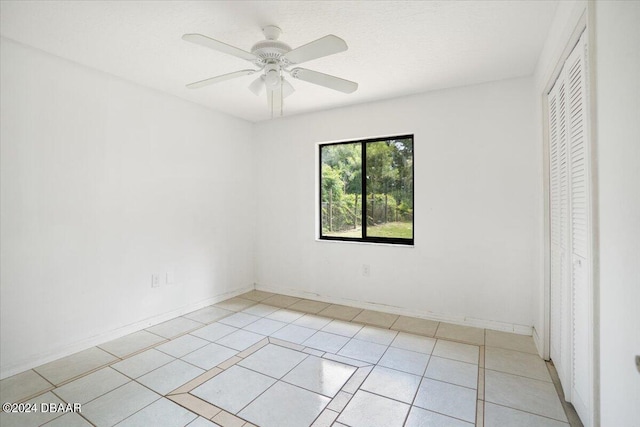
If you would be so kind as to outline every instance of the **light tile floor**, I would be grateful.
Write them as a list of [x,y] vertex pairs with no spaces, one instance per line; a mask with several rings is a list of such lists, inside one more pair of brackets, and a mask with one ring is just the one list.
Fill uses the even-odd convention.
[[531,337],[390,314],[269,293],[255,290],[0,381],[1,402],[82,404],[81,412],[0,413],[1,426],[80,426],[298,427],[489,426],[570,426],[545,362],[538,357]]

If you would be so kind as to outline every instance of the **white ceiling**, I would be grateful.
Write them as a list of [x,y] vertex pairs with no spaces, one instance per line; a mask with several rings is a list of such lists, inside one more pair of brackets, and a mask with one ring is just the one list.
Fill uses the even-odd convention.
[[246,76],[197,90],[185,89],[186,83],[250,67],[248,62],[183,41],[180,36],[185,33],[201,33],[246,50],[263,37],[261,27],[271,24],[284,30],[280,39],[294,48],[328,34],[335,34],[347,42],[349,51],[305,63],[303,67],[357,81],[360,89],[348,95],[293,79],[296,92],[285,100],[285,116],[445,88],[531,75],[534,69],[559,1],[520,1],[150,1],[0,1],[0,29],[3,36],[129,80],[250,121],[260,121],[271,117],[264,97],[258,98],[246,88],[256,76]]

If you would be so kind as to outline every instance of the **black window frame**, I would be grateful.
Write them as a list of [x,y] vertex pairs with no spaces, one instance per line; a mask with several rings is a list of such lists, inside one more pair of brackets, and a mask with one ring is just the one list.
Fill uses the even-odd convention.
[[[318,183],[319,217],[319,240],[354,242],[414,246],[415,232],[415,141],[414,134],[407,134],[403,135],[399,135],[362,139],[324,143],[319,144],[318,149],[318,173],[319,179]],[[322,164],[323,166],[322,151],[323,147],[348,144],[361,144],[361,184],[362,198],[366,200],[367,177],[366,172],[367,168],[366,159],[366,148],[367,144],[372,143],[393,140],[398,139],[411,139],[413,156],[412,157],[411,171],[412,177],[412,207],[413,211],[412,226],[412,235],[411,239],[405,238],[367,236],[366,232],[367,228],[366,222],[362,227],[362,237],[323,236],[322,223],[322,182]],[[361,218],[367,218],[368,203],[361,203]]]

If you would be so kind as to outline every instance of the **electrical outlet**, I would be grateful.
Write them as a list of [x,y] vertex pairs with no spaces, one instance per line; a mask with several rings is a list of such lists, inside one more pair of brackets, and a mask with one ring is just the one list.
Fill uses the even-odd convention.
[[158,274],[152,274],[151,279],[151,286],[152,288],[156,288],[160,287],[160,275]]
[[362,267],[362,275],[365,277],[369,277],[371,272],[370,269],[370,265],[368,264],[363,264]]

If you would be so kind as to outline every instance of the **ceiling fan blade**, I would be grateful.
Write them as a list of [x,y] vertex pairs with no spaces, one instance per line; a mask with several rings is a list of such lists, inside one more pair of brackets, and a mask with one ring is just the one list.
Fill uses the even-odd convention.
[[248,70],[242,70],[210,78],[192,83],[185,86],[190,89],[195,89],[210,85],[216,83],[238,77],[252,74],[256,72],[256,70],[246,69]]
[[283,78],[282,79],[282,90],[283,98],[285,98],[292,94],[295,90],[295,89],[288,81]]
[[323,73],[302,68],[294,68],[291,72],[291,76],[297,79],[309,82],[310,83],[322,86],[345,93],[351,93],[358,89],[358,84],[354,82]]
[[249,85],[249,89],[257,96],[261,94],[265,87],[264,78],[264,76],[260,76]]
[[293,64],[298,64],[315,59],[334,54],[345,51],[348,49],[346,42],[342,39],[334,35],[328,35],[299,47],[288,52],[283,57]]
[[258,58],[251,53],[219,41],[200,34],[184,34],[182,37],[183,40],[188,41],[203,46],[225,53],[250,61],[254,61]]

